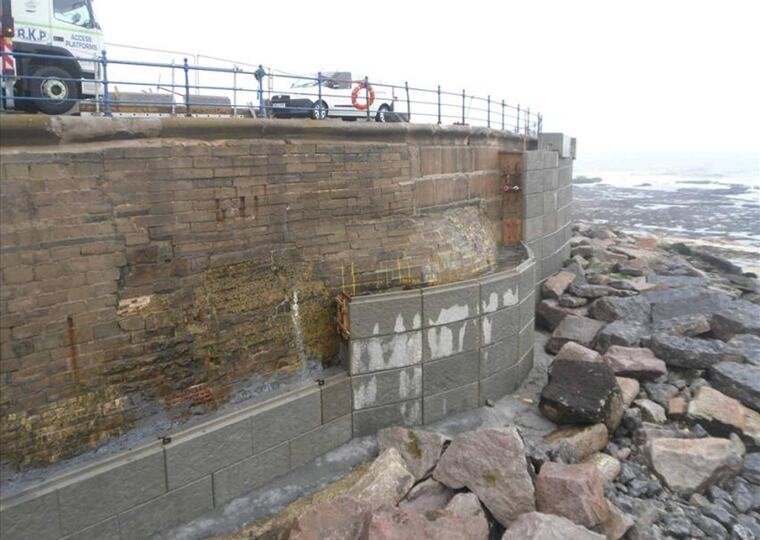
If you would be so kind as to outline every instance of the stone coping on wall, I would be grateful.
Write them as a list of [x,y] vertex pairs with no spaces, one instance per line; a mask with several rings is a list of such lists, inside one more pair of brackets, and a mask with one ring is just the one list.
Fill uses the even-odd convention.
[[[368,435],[387,425],[428,423],[506,395],[516,389],[532,368],[535,260],[526,246],[526,259],[519,266],[460,283],[430,287],[423,290],[390,292],[356,298],[353,313],[356,331],[371,340],[399,336],[418,335],[413,355],[399,366],[365,370],[355,367],[320,381],[308,381],[268,399],[240,408],[164,438],[61,474],[0,499],[0,520],[3,524],[3,539],[141,539],[185,523],[303,465],[358,436]],[[379,326],[359,322],[359,305],[367,318],[376,310]],[[372,377],[375,381],[375,401],[367,400]],[[416,302],[420,311],[412,314]]]
[[[117,118],[29,115],[3,115],[0,119],[0,147],[51,145],[100,141],[120,141],[132,139],[172,138],[210,140],[280,138],[296,137],[300,140],[350,140],[354,141],[435,144],[515,144],[524,140],[523,136],[488,128],[465,126],[442,126],[434,124],[401,123],[349,122],[337,120],[318,121],[295,119],[196,118],[192,117]],[[535,145],[535,139],[527,139],[526,144]]]

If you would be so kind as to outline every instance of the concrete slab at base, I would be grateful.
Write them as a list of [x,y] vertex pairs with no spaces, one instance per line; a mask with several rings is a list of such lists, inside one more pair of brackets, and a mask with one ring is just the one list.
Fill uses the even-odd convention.
[[421,290],[414,290],[353,297],[349,305],[349,318],[352,338],[360,338],[406,332],[421,329],[422,313]]
[[61,525],[59,519],[57,493],[53,492],[25,502],[20,502],[13,506],[0,510],[0,528],[3,540],[27,540],[31,538],[43,540],[57,540],[61,535]]
[[312,391],[305,391],[304,395],[281,402],[276,402],[266,409],[255,415],[252,419],[253,441],[253,453],[257,454],[315,428],[321,424],[321,401],[319,393]]
[[213,473],[214,506],[219,506],[277,477],[286,473],[290,470],[290,452],[288,442],[268,450]]
[[353,409],[357,410],[379,406],[420,397],[422,392],[422,368],[420,364],[412,367],[375,372],[352,377],[353,399]]
[[449,285],[431,287],[422,291],[423,313],[423,327],[445,325],[477,316],[479,312],[479,283],[475,280]]
[[423,400],[423,415],[424,423],[429,423],[437,421],[450,415],[455,414],[478,407],[479,395],[479,383],[476,382],[471,384],[455,389],[424,397]]
[[479,319],[468,319],[463,321],[453,322],[445,325],[430,327],[423,330],[423,362],[440,359],[470,351],[476,350],[478,345]]
[[385,427],[396,425],[408,427],[419,425],[422,423],[422,413],[421,400],[418,399],[369,409],[365,409],[353,412],[353,437],[360,437],[372,434]]
[[478,381],[479,355],[477,351],[470,351],[465,353],[434,361],[423,363],[423,395],[427,396],[454,389]]
[[349,441],[352,436],[352,418],[350,413],[345,416],[337,419],[290,441],[291,470],[301,466]]
[[414,331],[406,333],[352,340],[349,347],[350,352],[349,367],[349,375],[354,375],[394,368],[404,367],[415,364],[420,363],[422,359],[422,331]]

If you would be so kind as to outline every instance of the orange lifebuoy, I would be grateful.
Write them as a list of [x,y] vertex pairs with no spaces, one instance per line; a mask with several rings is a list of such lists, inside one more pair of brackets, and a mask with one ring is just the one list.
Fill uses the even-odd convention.
[[[375,92],[371,85],[365,82],[361,82],[353,89],[351,97],[352,103],[355,108],[359,110],[365,110],[373,104],[375,100]],[[368,93],[368,101],[365,103],[359,103],[358,98],[359,92],[366,89]]]

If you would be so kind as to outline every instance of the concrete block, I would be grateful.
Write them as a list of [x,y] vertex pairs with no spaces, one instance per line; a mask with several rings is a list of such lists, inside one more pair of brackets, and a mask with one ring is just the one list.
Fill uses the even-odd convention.
[[[519,281],[520,301],[524,300],[527,296],[533,292],[536,282],[535,277],[536,273],[535,264],[531,264],[519,273]],[[541,260],[537,256],[536,260]]]
[[480,405],[484,405],[487,400],[495,401],[515,391],[520,385],[524,377],[521,377],[520,365],[519,363],[509,368],[505,368],[490,376],[480,381],[479,397],[480,401]]
[[422,361],[422,331],[415,331],[407,333],[352,340],[350,346],[349,373],[353,375],[413,365]]
[[210,475],[202,478],[141,505],[119,515],[119,521],[123,540],[142,540],[151,537],[168,529],[185,523],[213,509],[213,502],[212,479]]
[[543,196],[540,192],[535,194],[530,194],[525,196],[524,201],[524,217],[528,218],[537,216],[543,214],[544,210],[543,200]]
[[353,412],[353,437],[360,437],[373,434],[382,428],[395,425],[399,425],[409,427],[420,425],[422,420],[421,400],[418,399],[375,408],[361,410]]
[[479,314],[479,282],[474,280],[446,285],[423,289],[422,295],[423,311],[423,327],[444,325],[474,317]]
[[460,387],[478,380],[479,370],[479,351],[471,351],[462,354],[423,364],[423,395],[427,396]]
[[352,436],[352,422],[351,413],[325,424],[315,429],[290,441],[290,468],[294,469],[303,465],[337,447],[349,441]]
[[38,493],[33,492],[27,495],[4,501],[0,505],[0,530],[3,540],[57,540],[61,535],[61,526],[59,517],[57,496],[56,492]]
[[481,330],[480,337],[480,342],[481,346],[486,346],[517,334],[520,327],[520,311],[518,306],[514,306],[481,317],[480,326]]
[[417,330],[421,328],[422,313],[421,290],[413,290],[354,297],[349,305],[350,326],[352,338],[360,338],[406,332],[412,330]]
[[555,168],[558,166],[559,153],[554,151],[540,149],[524,152],[524,170],[528,170],[531,171],[540,169]]
[[515,272],[503,272],[483,277],[480,281],[480,293],[481,313],[491,313],[517,304],[519,300],[519,275]]
[[557,198],[557,192],[556,187],[552,190],[548,190],[543,193],[543,202],[544,214],[556,212],[557,207],[558,209]]
[[172,442],[164,446],[169,490],[173,490],[185,484],[209,474],[214,471],[253,455],[253,439],[251,421],[250,417],[242,418],[238,416],[186,431],[172,437]]
[[[549,193],[554,192],[558,189],[559,185],[559,178],[558,169],[548,169],[543,171],[543,185],[544,193]],[[551,206],[547,207],[546,204],[546,198],[544,201],[544,213],[545,213],[551,210]]]
[[313,388],[283,397],[275,400],[252,418],[253,442],[254,455],[263,451],[311,430],[321,425],[321,406],[320,392],[318,388]]
[[529,248],[535,258],[539,260],[542,258],[542,238],[540,237],[530,242],[526,242],[526,246]]
[[552,211],[545,213],[543,216],[542,224],[543,234],[546,235],[552,233],[558,229],[558,222],[556,209]]
[[411,367],[382,371],[352,377],[353,409],[356,410],[379,406],[420,397],[422,390],[422,369],[420,364]]
[[479,378],[484,379],[498,372],[515,364],[519,358],[518,353],[518,343],[514,338],[502,340],[491,345],[484,347],[480,350],[480,359]]
[[568,185],[557,190],[557,208],[568,206],[572,201],[572,185]]
[[535,291],[531,291],[531,293],[520,303],[519,308],[519,327],[521,328],[525,326],[530,321],[534,318],[535,311],[536,305],[535,295]]
[[119,526],[118,517],[114,517],[107,520],[70,535],[64,537],[60,540],[121,540],[121,536]]
[[290,469],[289,442],[280,445],[213,473],[214,506],[218,507],[272,480],[277,477],[287,473]]
[[558,183],[560,187],[569,186],[572,182],[572,166],[561,166],[558,170]]
[[71,478],[68,484],[59,488],[58,493],[62,529],[64,534],[71,534],[163,494],[167,491],[165,477],[163,449],[157,442],[140,450],[130,452],[128,455],[114,458],[93,466]]
[[525,196],[536,194],[541,194],[543,191],[543,186],[544,176],[540,170],[524,170],[523,175],[523,192]]
[[429,396],[423,397],[423,416],[425,424],[437,421],[451,415],[475,408],[479,407],[479,383],[476,382],[465,386],[444,392]]
[[350,414],[352,410],[352,393],[351,382],[349,378],[342,374],[326,380],[321,389],[322,423],[325,424],[337,418]]
[[534,325],[531,319],[526,326],[522,328],[519,334],[519,354],[520,358],[530,351],[534,345]]
[[478,319],[468,319],[468,320],[456,322],[441,326],[431,327],[423,330],[424,340],[422,358],[423,362],[440,359],[470,351],[475,351],[478,345],[479,323]]
[[524,225],[523,232],[524,241],[529,242],[536,239],[540,238],[543,234],[543,216],[536,216],[538,217],[529,218],[524,221]]
[[572,157],[571,137],[561,133],[540,133],[538,140],[539,149],[555,151],[562,158],[568,158]]

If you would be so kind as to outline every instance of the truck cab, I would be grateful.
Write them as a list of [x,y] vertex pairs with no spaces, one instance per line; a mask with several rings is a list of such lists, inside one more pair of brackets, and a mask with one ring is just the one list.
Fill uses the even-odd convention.
[[[70,111],[80,98],[88,98],[96,95],[98,66],[95,60],[103,49],[103,33],[95,18],[91,0],[0,0],[2,8],[3,36],[11,35],[13,52],[50,56],[45,58],[14,54],[15,68],[12,88],[17,109],[34,110],[49,114],[61,114]],[[4,94],[9,95],[9,89],[6,83]]]

